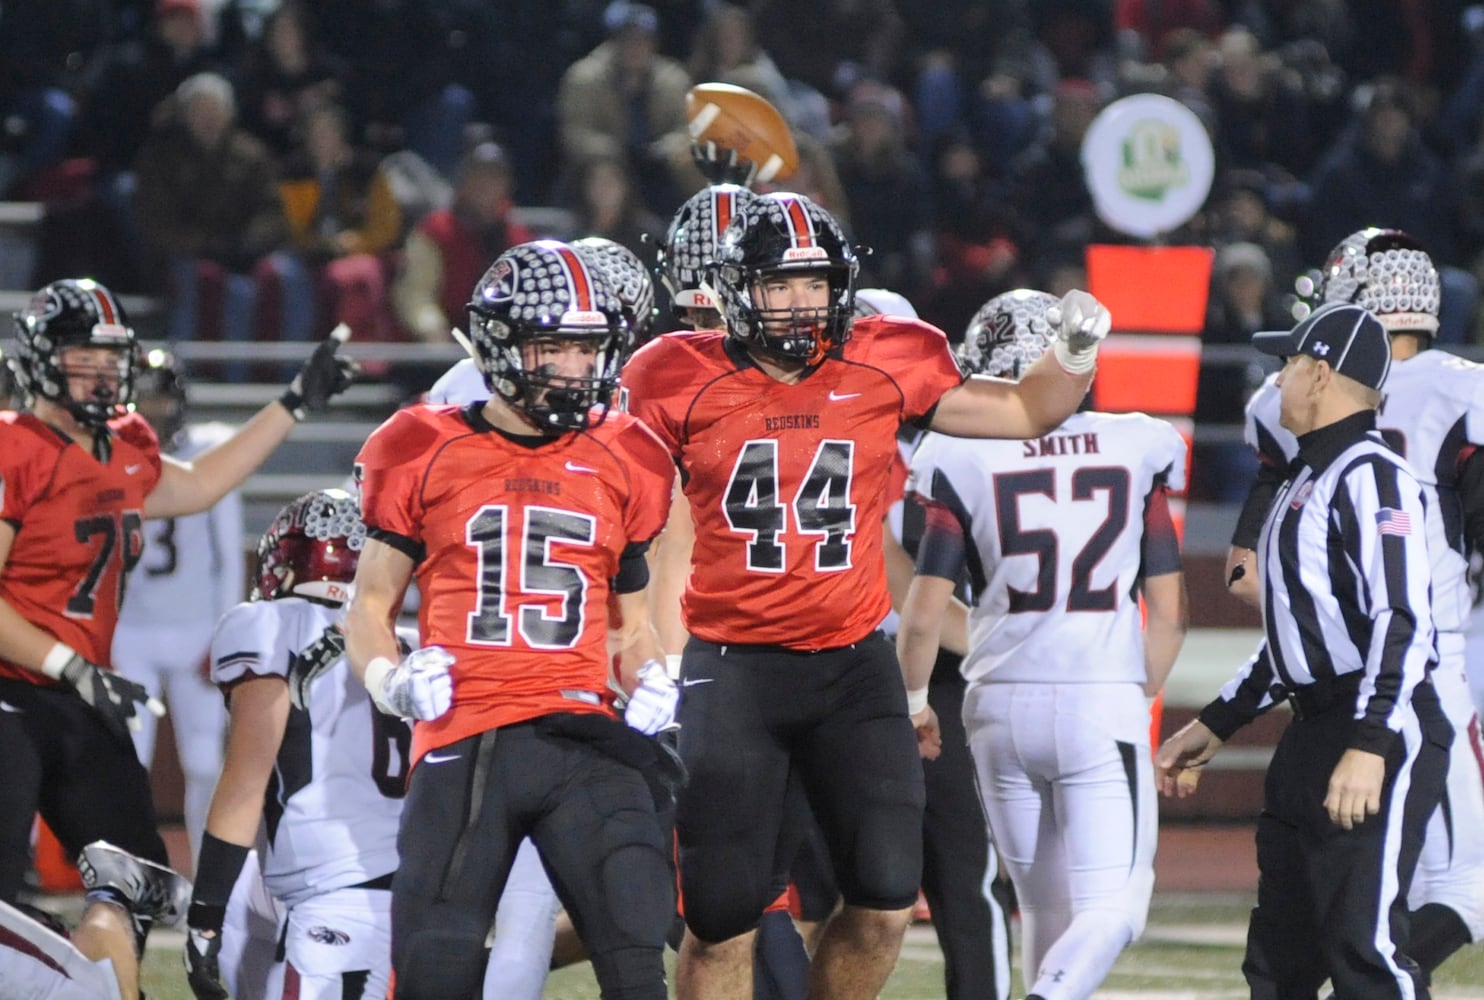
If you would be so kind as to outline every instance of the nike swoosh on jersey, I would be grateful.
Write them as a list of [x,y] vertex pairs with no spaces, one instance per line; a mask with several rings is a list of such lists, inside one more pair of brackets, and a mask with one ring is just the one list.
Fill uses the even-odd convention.
[[716,678],[697,678],[695,679],[685,679],[681,681],[682,686],[688,687],[713,682]]
[[462,754],[455,754],[441,755],[434,752],[430,752],[422,758],[423,762],[433,764],[447,762],[460,759]]
[[0,701],[0,711],[19,714],[24,714],[24,709],[18,707],[4,701]]
[[832,390],[828,394],[829,401],[842,401],[859,397],[862,393],[858,393],[839,394]]
[[565,464],[566,470],[570,472],[588,474],[596,474],[598,470],[594,468],[575,463],[569,460]]
[[127,475],[134,475],[142,468],[142,464],[135,464],[133,465],[125,465],[124,470]]

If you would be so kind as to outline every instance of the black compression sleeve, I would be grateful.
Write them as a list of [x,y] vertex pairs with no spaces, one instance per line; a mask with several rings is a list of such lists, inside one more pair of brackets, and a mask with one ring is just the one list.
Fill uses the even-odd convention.
[[1285,478],[1284,471],[1265,462],[1260,465],[1258,474],[1242,507],[1231,541],[1232,546],[1256,550],[1263,523],[1266,518],[1273,499]]
[[648,542],[629,544],[621,554],[619,568],[612,581],[612,589],[616,594],[633,593],[643,589],[649,581],[649,569],[645,554],[650,546]]
[[1465,540],[1469,550],[1478,549],[1484,552],[1484,448],[1474,450],[1465,460],[1458,479],[1458,494],[1462,503],[1464,516],[1463,520]]

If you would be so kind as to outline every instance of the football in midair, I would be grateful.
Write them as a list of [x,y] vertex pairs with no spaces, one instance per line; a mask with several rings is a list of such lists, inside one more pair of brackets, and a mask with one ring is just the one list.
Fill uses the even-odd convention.
[[719,159],[727,150],[757,166],[752,181],[765,182],[785,179],[793,174],[798,164],[798,152],[788,125],[776,108],[763,97],[745,88],[729,84],[712,82],[694,85],[686,95],[686,111],[690,136],[700,159]]

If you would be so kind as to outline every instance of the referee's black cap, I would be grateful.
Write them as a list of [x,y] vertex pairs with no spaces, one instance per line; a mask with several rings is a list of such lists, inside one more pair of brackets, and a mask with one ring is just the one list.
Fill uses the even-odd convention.
[[1391,341],[1381,323],[1364,307],[1350,303],[1329,303],[1317,309],[1290,331],[1268,331],[1255,333],[1252,338],[1253,346],[1263,353],[1285,358],[1299,354],[1305,354],[1328,363],[1331,369],[1373,389],[1381,389],[1391,366]]

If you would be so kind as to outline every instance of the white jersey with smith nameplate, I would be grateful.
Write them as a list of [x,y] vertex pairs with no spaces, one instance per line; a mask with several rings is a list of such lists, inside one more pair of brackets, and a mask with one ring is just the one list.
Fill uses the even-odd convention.
[[[1471,595],[1466,581],[1467,566],[1462,533],[1462,504],[1455,489],[1461,461],[1469,447],[1484,445],[1484,367],[1439,350],[1426,350],[1408,359],[1394,361],[1384,387],[1376,424],[1384,440],[1407,460],[1426,497],[1426,533],[1433,580],[1433,615],[1438,633],[1460,633],[1468,618]],[[1279,424],[1279,393],[1274,375],[1262,385],[1247,406],[1244,434],[1248,443],[1265,460],[1283,469],[1297,454],[1297,439]]]
[[[208,511],[192,515],[148,520],[144,526],[145,549],[129,576],[119,619],[120,627],[149,627],[172,624],[209,626],[242,598],[244,576],[242,507],[238,492],[232,491]],[[231,436],[235,429],[219,422],[185,427],[166,454],[186,462]],[[194,658],[181,666],[193,670],[198,664]]]
[[967,556],[971,592],[970,647],[961,669],[968,682],[1104,683],[1145,680],[1140,614],[1135,590],[1140,574],[1146,504],[1161,483],[1176,492],[1184,488],[1186,457],[1185,442],[1169,423],[1143,414],[1076,413],[1051,434],[1035,441],[970,440],[928,433],[913,456],[908,490],[947,508],[967,530],[971,543]]
[[212,680],[225,688],[250,676],[286,676],[295,656],[328,656],[334,664],[312,684],[308,711],[292,708],[267,792],[264,817],[269,847],[262,861],[264,881],[272,894],[292,906],[303,898],[383,877],[398,868],[396,840],[407,776],[411,736],[405,722],[373,710],[370,697],[343,657],[343,636],[334,628],[344,611],[295,597],[239,604],[220,621],[212,645]]

